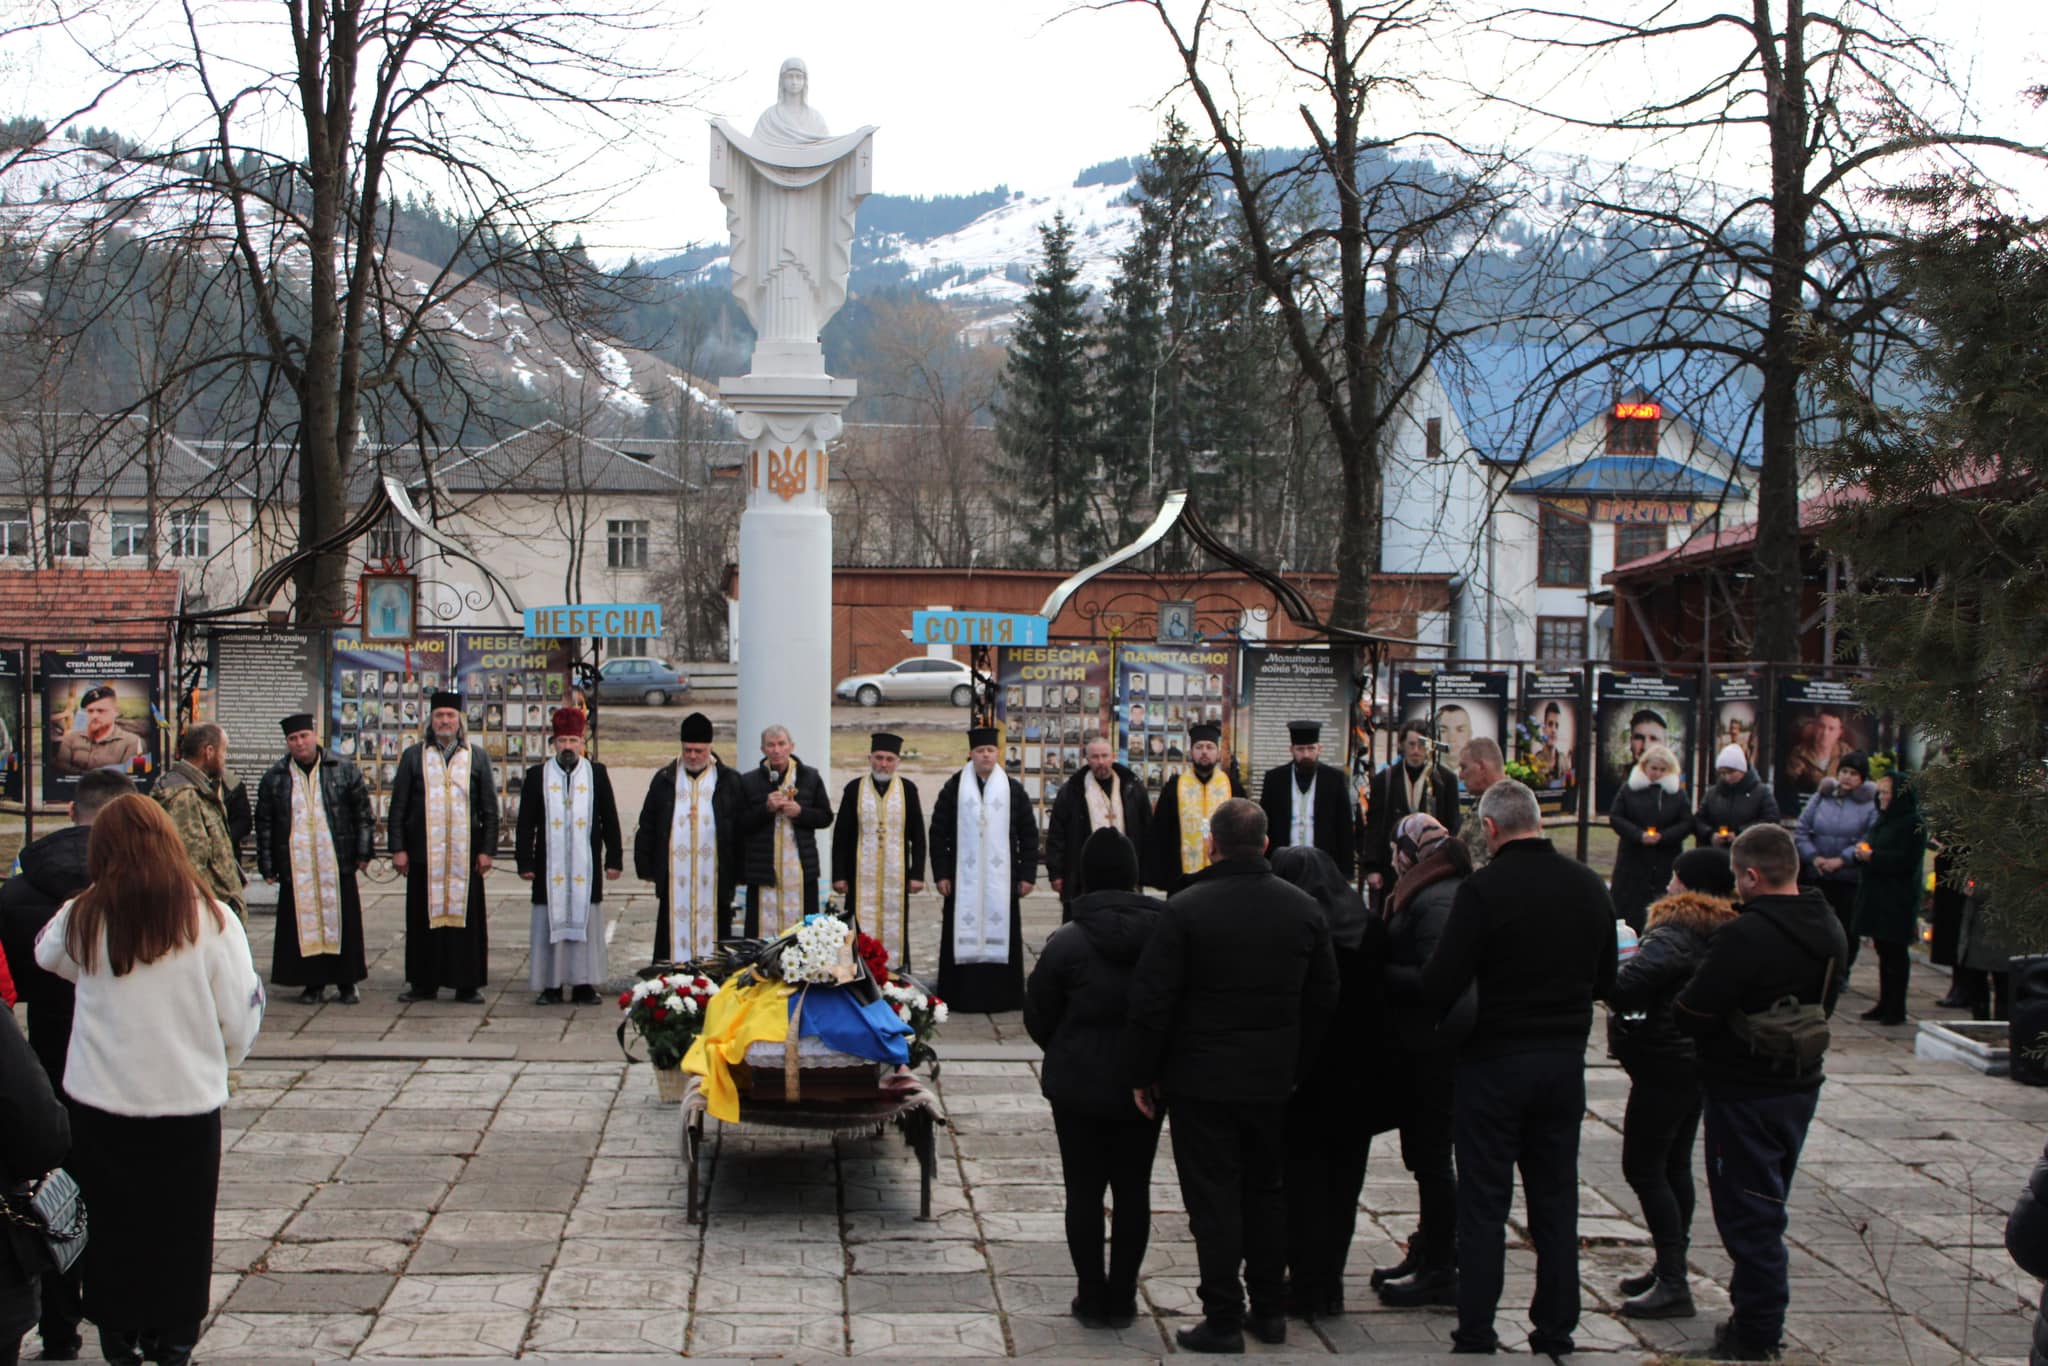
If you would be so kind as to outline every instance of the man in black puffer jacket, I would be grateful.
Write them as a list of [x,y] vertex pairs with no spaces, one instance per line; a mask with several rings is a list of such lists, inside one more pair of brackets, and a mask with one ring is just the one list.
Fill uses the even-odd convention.
[[1458,1318],[1453,1347],[1462,1352],[1492,1352],[1499,1346],[1494,1320],[1504,1279],[1504,1232],[1516,1168],[1520,1170],[1537,1264],[1536,1288],[1530,1307],[1532,1351],[1555,1356],[1571,1353],[1580,1309],[1577,1238],[1579,1133],[1585,1110],[1584,1056],[1595,1000],[1611,990],[1617,958],[1613,908],[1603,880],[1544,840],[1535,794],[1518,782],[1506,778],[1488,788],[1472,818],[1482,820],[1493,857],[1460,886],[1441,938],[1421,976],[1422,998],[1445,1011],[1474,983],[1479,1000],[1473,1029],[1460,1048],[1455,1087],[1455,1143],[1458,1187]]
[[[74,1007],[73,984],[39,967],[34,954],[34,940],[62,905],[90,885],[85,859],[92,820],[109,801],[137,790],[125,774],[103,769],[80,776],[71,808],[73,824],[24,847],[17,861],[18,870],[0,889],[0,939],[26,1008],[29,1044],[47,1075],[52,1090],[61,1099]],[[81,1313],[79,1266],[68,1277],[42,1277],[40,1333],[43,1359],[63,1359],[79,1350]]]
[[1721,1360],[1771,1360],[1778,1354],[1789,1293],[1785,1242],[1789,1189],[1824,1078],[1820,1055],[1805,1064],[1776,1062],[1739,1038],[1731,1018],[1759,1014],[1787,996],[1832,1012],[1841,989],[1847,945],[1839,921],[1818,892],[1798,888],[1799,858],[1792,836],[1777,825],[1761,825],[1740,834],[1731,850],[1740,914],[1714,932],[1704,961],[1674,1002],[1673,1019],[1696,1042],[1704,1105],[1706,1167],[1715,1221],[1733,1265],[1730,1288],[1733,1318],[1718,1331],[1710,1355]]
[[[1160,1127],[1159,1116],[1139,1113],[1116,1071],[1125,1030],[1131,975],[1166,903],[1137,891],[1140,863],[1136,846],[1117,829],[1105,827],[1088,836],[1073,869],[1088,890],[1068,904],[1071,921],[1050,936],[1027,983],[1023,1017],[1029,1034],[1045,1050],[1040,1089],[1053,1108],[1066,1192],[1066,1234],[1080,1289],[1071,1309],[1090,1327],[1126,1327],[1135,1320],[1137,1280],[1149,1238],[1149,1184]],[[1104,1276],[1102,1214],[1105,1190],[1114,1198],[1108,1273]]]
[[1141,1109],[1152,1114],[1162,1091],[1173,1112],[1173,1150],[1198,1254],[1203,1322],[1176,1334],[1184,1351],[1241,1352],[1247,1289],[1252,1333],[1268,1345],[1284,1342],[1286,1104],[1307,1061],[1315,1056],[1336,1004],[1339,987],[1329,928],[1316,899],[1274,875],[1266,858],[1266,817],[1254,802],[1235,797],[1214,809],[1205,846],[1210,863],[1174,895],[1133,976],[1121,1071]]

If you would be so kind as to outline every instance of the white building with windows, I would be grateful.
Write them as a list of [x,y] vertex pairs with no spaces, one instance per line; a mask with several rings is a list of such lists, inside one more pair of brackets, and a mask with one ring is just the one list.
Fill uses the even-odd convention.
[[1715,529],[1753,520],[1758,449],[1751,399],[1693,375],[1682,365],[1649,357],[1639,373],[1604,365],[1561,385],[1549,376],[1567,369],[1533,346],[1476,347],[1436,368],[1416,390],[1390,452],[1383,506],[1382,571],[1450,573],[1455,579],[1454,608],[1438,630],[1422,629],[1451,658],[1562,663],[1608,658],[1612,622],[1598,588],[1606,571]]

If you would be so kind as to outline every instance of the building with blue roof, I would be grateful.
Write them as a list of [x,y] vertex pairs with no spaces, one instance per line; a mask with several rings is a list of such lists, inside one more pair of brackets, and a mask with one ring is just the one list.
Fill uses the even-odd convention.
[[1420,628],[1455,658],[1568,662],[1610,657],[1611,617],[1600,599],[1603,574],[1712,530],[1753,521],[1760,450],[1756,402],[1741,373],[1719,360],[1653,352],[1613,361],[1592,347],[1564,348],[1517,342],[1486,342],[1442,359],[1412,392],[1406,417],[1391,441],[1383,503],[1382,572],[1452,573],[1457,586],[1451,613]]

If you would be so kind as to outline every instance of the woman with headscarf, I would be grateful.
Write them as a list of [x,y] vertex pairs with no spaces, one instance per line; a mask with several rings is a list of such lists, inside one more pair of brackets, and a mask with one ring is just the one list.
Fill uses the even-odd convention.
[[1421,1002],[1420,972],[1436,948],[1460,885],[1472,870],[1469,852],[1435,816],[1418,812],[1396,826],[1393,858],[1397,882],[1388,908],[1386,985],[1391,1031],[1386,1090],[1395,1098],[1403,1164],[1417,1182],[1421,1224],[1398,1265],[1373,1271],[1371,1282],[1388,1306],[1456,1305],[1456,1181],[1453,1151],[1455,1051],[1474,1025],[1477,997],[1470,986],[1448,1012],[1439,1013]]
[[1329,853],[1310,844],[1276,849],[1271,860],[1275,874],[1310,894],[1324,910],[1339,974],[1339,1001],[1315,1060],[1308,1066],[1288,1107],[1286,1190],[1288,1230],[1289,1312],[1303,1318],[1343,1313],[1343,1275],[1355,1227],[1372,1135],[1392,1127],[1393,1117],[1384,1105],[1375,1066],[1384,1038],[1381,984],[1385,942],[1384,926],[1372,919],[1362,898]]
[[1677,758],[1666,745],[1648,745],[1613,802],[1609,822],[1619,841],[1610,887],[1615,914],[1640,933],[1648,905],[1663,892],[1691,826],[1692,810],[1684,794]]
[[1647,927],[1637,952],[1620,965],[1609,1001],[1609,1051],[1632,1079],[1624,1117],[1622,1160],[1623,1176],[1640,1201],[1657,1257],[1652,1271],[1622,1279],[1622,1315],[1638,1318],[1690,1317],[1696,1312],[1686,1275],[1689,1235],[1696,1198],[1691,1163],[1703,1110],[1693,1041],[1673,1022],[1673,1002],[1704,957],[1712,931],[1734,917],[1735,882],[1728,854],[1718,849],[1694,849],[1675,859],[1667,894],[1648,908]]
[[1890,773],[1876,781],[1878,814],[1865,839],[1855,846],[1853,856],[1862,868],[1855,901],[1853,932],[1872,941],[1880,965],[1878,1002],[1860,1018],[1883,1025],[1904,1024],[1910,967],[1909,946],[1917,937],[1919,911],[1923,897],[1923,868],[1928,836],[1919,814],[1917,795],[1904,773]]

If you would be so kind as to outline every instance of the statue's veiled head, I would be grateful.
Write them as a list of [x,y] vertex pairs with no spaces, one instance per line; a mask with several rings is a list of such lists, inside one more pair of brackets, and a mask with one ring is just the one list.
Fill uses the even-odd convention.
[[791,57],[782,63],[778,78],[778,90],[781,97],[805,100],[808,86],[808,75],[806,63],[800,58]]

